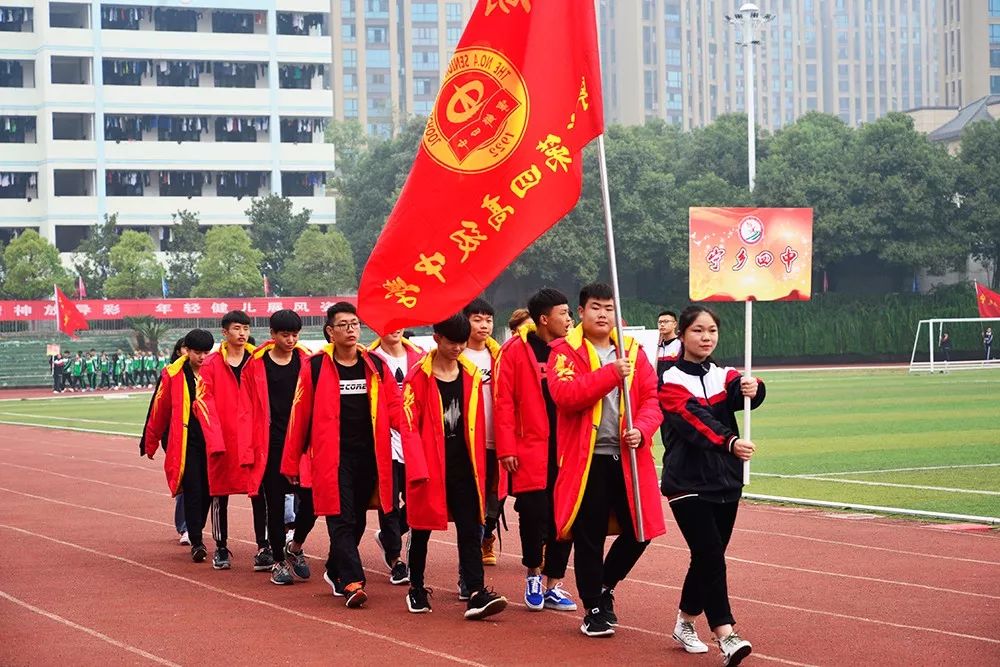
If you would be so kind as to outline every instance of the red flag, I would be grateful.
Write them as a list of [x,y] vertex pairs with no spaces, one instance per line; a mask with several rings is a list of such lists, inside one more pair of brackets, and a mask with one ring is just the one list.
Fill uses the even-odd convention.
[[78,275],[77,292],[77,299],[87,299],[87,294],[85,284],[82,277]]
[[987,318],[1000,317],[1000,294],[992,291],[976,283],[976,299],[980,317]]
[[581,192],[583,147],[604,130],[594,3],[586,1],[479,0],[447,70],[408,179],[366,265],[358,291],[359,314],[377,332],[436,322],[454,314],[490,284],[523,250],[573,208]]
[[270,285],[266,273],[263,276],[263,283],[264,297],[271,297],[271,292]]
[[55,289],[57,326],[59,330],[67,335],[74,340],[79,339],[76,335],[76,331],[89,329],[88,323],[83,315],[77,308],[75,304],[56,286]]

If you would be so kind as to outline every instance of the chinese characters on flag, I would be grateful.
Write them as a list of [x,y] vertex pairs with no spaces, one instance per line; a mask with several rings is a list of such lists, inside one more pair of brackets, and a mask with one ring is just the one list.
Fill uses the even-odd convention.
[[60,331],[74,340],[78,339],[76,332],[80,330],[89,330],[89,325],[83,314],[79,311],[74,303],[68,299],[66,295],[56,286],[55,291],[56,307],[55,312],[55,316],[57,320],[57,326]]
[[693,301],[749,301],[809,300],[811,292],[812,250],[812,209],[800,208],[693,208],[689,210],[690,296]]
[[976,299],[980,317],[987,318],[1000,317],[1000,294],[988,289],[977,283],[976,284]]
[[520,0],[480,0],[449,64],[408,179],[365,268],[358,295],[360,317],[378,333],[439,321],[457,312],[491,283],[524,249],[572,209],[580,196],[582,176],[582,148],[604,130],[594,3]]

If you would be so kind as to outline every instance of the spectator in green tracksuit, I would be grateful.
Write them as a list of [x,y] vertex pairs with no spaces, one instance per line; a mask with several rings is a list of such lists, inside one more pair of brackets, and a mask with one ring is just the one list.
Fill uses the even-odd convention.
[[110,389],[112,385],[113,366],[110,355],[106,352],[102,352],[99,358],[100,368],[100,387]]
[[84,363],[82,351],[78,351],[76,354],[70,367],[70,391],[83,390],[83,381]]
[[86,382],[86,386],[91,391],[96,390],[97,384],[97,373],[98,361],[96,355],[96,351],[92,349],[88,354],[85,361]]
[[158,361],[158,357],[154,351],[149,351],[144,358],[144,379],[147,386],[152,387],[155,380]]
[[137,352],[130,357],[129,363],[130,381],[130,386],[135,387],[139,385],[141,381],[141,374],[142,360],[141,353]]
[[123,384],[125,372],[125,355],[119,348],[113,356],[114,386],[119,389]]

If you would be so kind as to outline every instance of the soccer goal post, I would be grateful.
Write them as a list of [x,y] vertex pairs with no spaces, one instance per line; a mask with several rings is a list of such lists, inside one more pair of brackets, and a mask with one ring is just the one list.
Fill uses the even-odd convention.
[[1000,368],[1000,338],[990,346],[986,344],[988,329],[995,334],[1000,332],[1000,318],[937,318],[921,320],[917,324],[909,368],[909,372],[944,372],[962,370],[974,370],[986,368]]

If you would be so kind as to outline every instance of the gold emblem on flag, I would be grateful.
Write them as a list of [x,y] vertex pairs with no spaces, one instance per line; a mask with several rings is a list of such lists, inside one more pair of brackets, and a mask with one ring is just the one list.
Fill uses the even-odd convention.
[[450,63],[423,136],[423,146],[433,160],[447,169],[463,173],[482,173],[499,165],[515,151],[523,138],[528,118],[528,95],[522,75],[503,54],[488,48],[470,47],[456,52]]

